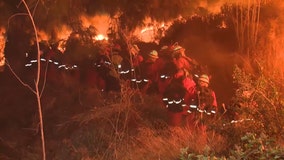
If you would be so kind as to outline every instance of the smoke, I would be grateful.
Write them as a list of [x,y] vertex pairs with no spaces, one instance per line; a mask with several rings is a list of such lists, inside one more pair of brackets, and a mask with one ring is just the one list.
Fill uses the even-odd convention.
[[202,8],[206,10],[210,13],[217,14],[221,12],[221,7],[226,4],[231,4],[236,3],[241,0],[196,0],[193,2],[189,3],[189,5],[193,5],[189,8]]
[[214,13],[216,14],[221,12],[221,7],[227,2],[220,0],[202,0],[204,1],[200,1],[199,6],[200,7],[207,9],[210,13]]
[[267,67],[269,71],[273,70],[276,73],[278,73],[278,79],[284,79],[284,69],[283,65],[284,59],[284,19],[283,11],[284,7],[284,1],[278,0],[276,0],[272,2],[272,7],[267,9],[265,13],[266,15],[269,19],[263,20],[265,22],[266,26],[270,26],[267,29],[268,34],[267,39],[262,43],[266,43],[262,46],[265,46],[264,55],[266,55],[265,59],[267,60]]
[[[196,0],[198,1],[198,6],[196,7],[200,7],[205,9],[208,10],[209,13],[217,14],[221,12],[221,9],[225,4],[230,5],[238,5],[243,6],[245,7],[250,6],[261,3],[264,4],[265,4],[271,1],[271,0],[238,0],[198,0],[200,1]],[[282,0],[276,3],[283,4]]]

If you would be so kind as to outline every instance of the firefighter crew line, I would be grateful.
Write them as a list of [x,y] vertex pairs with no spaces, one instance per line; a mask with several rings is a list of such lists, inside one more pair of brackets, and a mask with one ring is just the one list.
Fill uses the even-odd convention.
[[[59,62],[51,60],[52,59],[47,60],[43,58],[40,58],[41,63],[42,62],[46,62],[56,65],[58,69],[62,69],[61,68],[66,70],[70,70],[78,68],[78,66],[74,64],[74,65],[59,64]],[[32,67],[32,66],[37,64],[38,61],[36,60],[30,60],[29,62],[25,64],[25,67]]]
[[[96,73],[94,79],[102,79],[104,83],[98,83],[97,88],[106,92],[113,91],[120,91],[120,79],[123,79],[135,84],[131,86],[138,88],[145,94],[158,94],[162,96],[161,100],[168,112],[168,121],[169,125],[176,126],[195,124],[196,121],[203,121],[201,125],[205,125],[211,120],[205,121],[210,117],[214,117],[217,112],[217,103],[215,93],[210,87],[210,78],[208,74],[201,70],[197,70],[198,63],[185,54],[185,49],[176,43],[175,44],[162,46],[160,51],[152,50],[144,56],[140,54],[140,50],[138,46],[134,45],[130,47],[129,54],[123,54],[120,46],[115,45],[115,48],[103,50],[92,62],[93,67],[87,68],[92,71],[90,74]],[[48,64],[50,63],[54,65],[59,69],[72,70],[77,69],[81,73],[80,64],[67,65],[56,60],[56,56],[50,56],[46,58],[42,56],[40,61]],[[31,59],[25,65],[25,67],[30,67],[37,63],[37,60]],[[117,77],[113,72],[115,71],[119,76]],[[90,77],[95,75],[86,75]]]

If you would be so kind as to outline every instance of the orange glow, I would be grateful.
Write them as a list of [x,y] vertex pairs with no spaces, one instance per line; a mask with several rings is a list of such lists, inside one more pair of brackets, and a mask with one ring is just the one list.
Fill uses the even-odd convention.
[[64,40],[60,40],[62,41],[59,41],[57,49],[62,53],[64,53],[66,49],[66,41]]
[[84,15],[83,15],[80,17],[82,22],[83,27],[86,28],[91,27],[89,26],[94,26],[96,28],[97,32],[97,34],[101,34],[106,35],[107,31],[109,27],[109,24],[111,19],[109,15],[105,14],[106,15],[98,15],[91,17]]
[[[112,20],[109,15],[105,14],[106,15],[98,15],[91,17],[86,15],[82,15],[81,14],[80,19],[82,23],[83,29],[87,29],[90,27],[94,27],[96,30],[95,34],[97,35],[93,36],[93,40],[96,41],[108,40],[107,34],[111,24],[111,20]],[[164,32],[172,25],[173,20],[166,22],[159,22],[155,21],[150,18],[145,18],[144,22],[145,26],[143,27],[137,27],[133,34],[135,36],[139,39],[144,42],[154,42],[158,32],[162,30],[162,35],[159,36],[164,36]],[[72,33],[72,29],[66,25],[61,25],[63,26],[58,26],[56,29],[57,37],[57,41],[65,40],[66,41]],[[40,40],[48,41],[51,38],[48,34],[43,31],[39,31],[38,33]],[[63,51],[65,50],[64,47],[59,47],[60,50]],[[63,46],[65,45],[61,45],[59,46]]]
[[142,33],[149,31],[151,31],[155,28],[152,26],[148,27],[147,27],[141,30],[141,34],[144,34]]
[[[111,19],[109,15],[105,14],[106,15],[98,15],[91,17],[86,15],[82,15],[80,18],[82,22],[83,27],[86,28],[93,26],[96,28],[97,33],[95,37],[92,38],[96,41],[107,40],[108,40],[107,33],[110,26]],[[163,31],[167,30],[172,23],[172,21],[168,22],[164,22],[160,23],[155,21],[150,18],[146,18],[144,21],[145,26],[143,27],[137,27],[133,34],[137,37],[142,41],[147,42],[154,42],[156,36],[158,32],[158,30],[163,30]]]
[[107,33],[110,23],[111,19],[109,15],[105,14],[106,15],[98,15],[91,17],[84,15],[83,15],[80,17],[82,22],[83,27],[85,28],[89,28],[90,26],[94,26],[96,29],[97,35],[94,37],[92,38],[95,40],[108,40]]
[[58,40],[67,40],[72,32],[72,30],[68,27],[66,25],[62,25],[64,26],[59,26],[61,27],[57,28],[57,36]]
[[0,28],[0,67],[4,66],[5,64],[5,57],[4,52],[5,44],[6,40],[4,35],[5,33],[5,29],[4,28]]
[[[211,2],[210,1],[210,5],[209,2],[207,0],[205,1],[199,1],[199,7],[202,7],[208,9],[209,12],[214,13],[220,13],[221,9],[221,6],[227,1],[225,0],[223,0],[222,2],[222,0],[214,2],[215,3]],[[228,1],[227,2],[231,3],[234,1],[232,0],[226,0]]]
[[47,41],[51,38],[50,37],[46,32],[39,30],[38,31],[38,35],[39,41]]
[[225,21],[223,20],[219,26],[218,24],[218,28],[223,29],[227,28],[227,25]]
[[160,32],[162,37],[164,36],[164,32],[172,25],[173,21],[173,20],[166,22],[159,22],[155,21],[150,18],[146,18],[144,21],[144,24],[147,24],[143,27],[136,27],[138,28],[134,31],[134,35],[138,37],[141,41],[146,42],[154,42],[157,40],[155,39],[158,34],[158,31],[163,31],[162,32],[162,33]]
[[97,41],[105,40],[109,40],[107,39],[109,38],[101,34],[98,35],[93,38]]

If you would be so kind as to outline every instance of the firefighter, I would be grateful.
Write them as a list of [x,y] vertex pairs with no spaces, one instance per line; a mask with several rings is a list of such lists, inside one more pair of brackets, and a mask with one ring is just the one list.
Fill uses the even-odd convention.
[[142,90],[145,93],[149,93],[149,94],[158,92],[157,84],[158,70],[158,65],[156,65],[156,60],[159,58],[158,53],[156,50],[151,50],[147,55],[146,59],[141,63],[139,69],[140,67],[141,72],[140,73],[139,78],[137,82],[139,82]]
[[194,93],[194,89],[196,86],[195,82],[193,80],[186,70],[184,69],[185,70],[180,70],[176,73],[168,87],[166,88],[165,93],[163,97],[163,101],[165,104],[168,110],[168,117],[169,125],[174,126],[184,126],[186,123],[186,119],[188,107],[186,98],[188,97],[192,97]]
[[155,62],[155,65],[158,67],[156,67],[159,73],[171,60],[172,62],[172,59],[169,46],[165,45],[163,46],[162,46],[158,53],[158,58]]
[[[209,76],[206,74],[202,74],[199,78],[198,84],[199,88],[200,96],[199,94],[200,98],[200,102],[203,103],[200,105],[204,106],[208,105],[212,107],[217,108],[217,102],[215,93],[209,86]],[[206,97],[207,95],[209,98],[208,100]],[[203,96],[205,97],[202,97]]]
[[188,56],[186,59],[185,53],[185,49],[182,47],[178,45],[173,45],[172,48],[172,55],[173,61],[177,67],[178,70],[183,69],[188,69],[186,70],[190,71],[192,67],[191,66],[189,62],[190,62],[189,59],[191,60]]
[[177,73],[177,69],[175,65],[172,61],[168,61],[170,62],[166,62],[164,66],[162,67],[164,68],[159,69],[158,72],[157,83],[158,87],[158,91],[160,95],[163,95],[165,91],[165,90],[167,87],[171,82],[174,78],[176,73]]
[[186,90],[179,79],[173,79],[169,85],[167,87],[163,95],[163,101],[167,110],[168,118],[168,123],[170,126],[179,127],[183,126],[185,112],[184,111],[186,105],[184,99],[184,98],[186,94]]
[[170,47],[171,49],[171,51],[172,59],[176,66],[178,70],[187,70],[190,74],[188,75],[192,75],[194,71],[194,68],[195,70],[197,66],[198,68],[198,63],[193,59],[189,57],[185,54],[185,48],[182,47],[176,43]]
[[130,47],[131,60],[132,62],[133,68],[135,68],[139,66],[144,60],[143,56],[140,54],[140,50],[138,46],[136,45],[134,45]]
[[185,98],[188,105],[188,107],[187,126],[193,130],[197,130],[199,131],[204,135],[206,134],[207,126],[213,119],[215,117],[217,110],[217,102],[215,93],[211,88],[209,85],[210,83],[210,79],[208,75],[207,74],[203,74],[198,78],[198,82],[194,90],[194,94],[189,96]]
[[112,63],[109,57],[103,53],[106,53],[103,51],[104,52],[99,55],[98,55],[95,61],[94,65],[96,69],[96,71],[101,78],[103,79],[104,83],[99,83],[105,85],[98,88],[104,88],[104,91],[108,92],[112,91],[116,92],[120,92],[121,87],[120,84],[119,79],[119,75]]
[[155,65],[157,70],[157,74],[158,74],[156,81],[157,81],[159,94],[163,95],[167,86],[169,85],[174,76],[174,75],[177,71],[176,65],[174,63],[172,59],[172,53],[171,48],[167,45],[163,45],[159,51],[159,58],[155,61]]
[[123,60],[123,58],[121,54],[121,52],[122,50],[120,45],[118,44],[114,44],[111,50],[110,58],[111,62],[117,70],[121,64]]
[[128,58],[124,58],[124,62],[125,66],[122,72],[127,74],[127,78],[130,79],[131,83],[131,87],[133,88],[137,88],[138,87],[136,83],[137,77],[137,75],[140,75],[141,71],[139,67],[140,67],[141,63],[144,61],[144,57],[140,54],[140,50],[138,46],[136,44],[129,46],[129,53],[130,57]]
[[81,84],[85,87],[95,88],[101,91],[104,91],[106,87],[105,81],[101,75],[100,70],[100,64],[98,64],[94,65],[93,59],[88,59],[90,60],[86,60],[81,66],[80,64],[81,78]]

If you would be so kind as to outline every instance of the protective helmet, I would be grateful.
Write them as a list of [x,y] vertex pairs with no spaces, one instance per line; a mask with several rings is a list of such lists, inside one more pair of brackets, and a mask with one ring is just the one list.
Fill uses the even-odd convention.
[[161,47],[160,51],[164,51],[169,49],[169,46],[165,45]]
[[171,56],[171,51],[172,53],[171,47],[167,45],[165,45],[161,47],[159,51],[159,58],[161,56],[162,57],[166,57]]
[[178,45],[176,46],[174,46],[173,51],[176,52],[184,48]]
[[158,58],[158,52],[156,50],[152,50],[148,55],[149,55],[149,58],[156,59]]
[[133,49],[138,52],[140,51],[139,47],[137,45],[133,45]]
[[185,49],[179,45],[178,45],[177,41],[175,44],[173,44],[172,48],[173,52],[176,52],[182,49]]
[[137,55],[138,54],[140,50],[138,46],[137,45],[133,45],[132,47],[131,45],[130,52],[132,55]]
[[203,74],[199,77],[199,81],[205,82],[205,83],[209,84],[209,76],[205,74]]

